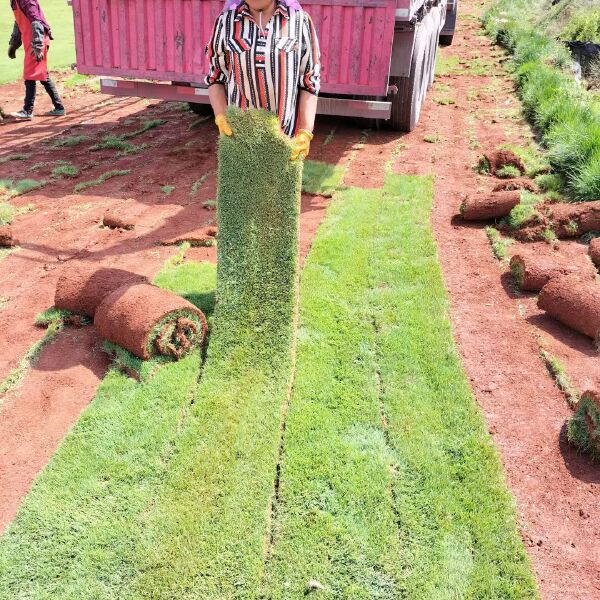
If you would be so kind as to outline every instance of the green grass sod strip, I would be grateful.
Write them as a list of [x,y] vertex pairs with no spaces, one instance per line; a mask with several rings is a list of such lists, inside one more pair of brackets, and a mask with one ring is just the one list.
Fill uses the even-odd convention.
[[428,178],[389,176],[382,192],[348,190],[336,197],[309,256],[302,278],[300,327],[296,377],[288,416],[273,545],[266,571],[264,598],[301,598],[309,580],[318,580],[326,589],[318,594],[325,598],[471,598],[537,598],[535,584],[517,529],[511,499],[503,482],[500,465],[454,349],[450,326],[446,317],[447,303],[429,224],[432,189]]
[[[73,429],[64,440],[47,467],[39,476],[14,521],[0,540],[0,598],[58,599],[131,598],[125,585],[137,572],[136,546],[158,492],[165,480],[178,435],[184,426],[201,368],[199,353],[194,352],[179,361],[165,364],[139,384],[114,369],[109,372],[98,389],[96,396]],[[209,314],[213,305],[214,265],[191,263],[178,266],[170,264],[155,278],[157,284],[187,298]],[[154,361],[145,361],[150,369]]]
[[595,393],[585,392],[582,396],[575,413],[568,423],[567,433],[569,441],[575,445],[582,451],[588,453],[595,461],[600,462],[600,403]]
[[231,111],[228,116],[235,137],[220,139],[218,204],[219,226],[217,298],[215,320],[207,360],[188,425],[179,442],[165,491],[149,513],[147,527],[138,551],[140,575],[132,587],[134,597],[193,598],[254,598],[262,575],[266,540],[270,529],[268,511],[276,474],[282,410],[286,403],[291,374],[298,253],[298,230],[301,164],[289,161],[291,143],[280,135],[276,118],[260,111]]
[[330,196],[334,193],[336,189],[340,188],[346,169],[338,166],[325,163],[318,161],[306,160],[304,166],[302,177],[302,191],[306,193],[317,195]]

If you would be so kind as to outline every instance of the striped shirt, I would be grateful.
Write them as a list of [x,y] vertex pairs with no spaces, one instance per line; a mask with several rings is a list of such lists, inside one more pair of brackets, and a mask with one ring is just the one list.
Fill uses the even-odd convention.
[[289,136],[295,132],[297,117],[297,102],[300,89],[317,95],[320,87],[320,59],[318,41],[312,20],[306,12],[293,10],[279,2],[271,20],[263,25],[262,31],[252,16],[245,1],[238,7],[222,13],[216,21],[211,39],[206,48],[206,52],[210,65],[210,71],[205,80],[207,85],[222,84],[226,87],[229,104],[243,108],[264,108],[277,114],[283,131]]

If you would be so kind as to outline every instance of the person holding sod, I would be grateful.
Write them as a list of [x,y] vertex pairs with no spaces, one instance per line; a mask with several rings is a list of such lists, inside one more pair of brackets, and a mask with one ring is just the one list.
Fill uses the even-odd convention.
[[25,97],[23,110],[10,114],[15,118],[28,120],[32,119],[36,92],[36,82],[40,81],[51,99],[55,108],[45,114],[49,116],[65,116],[65,110],[55,86],[48,73],[47,64],[47,54],[49,46],[49,40],[53,39],[51,33],[51,29],[37,0],[10,0],[15,19],[13,30],[9,43],[8,54],[9,58],[15,59],[17,49],[23,44],[25,53],[23,78],[25,83]]
[[296,0],[228,0],[224,10],[216,20],[212,35],[206,49],[210,70],[206,78],[210,100],[220,134],[229,136],[234,135],[225,115],[228,104],[242,109],[261,108],[277,114],[283,133],[294,137],[292,160],[307,158],[312,138],[320,81],[320,57],[318,41],[312,20]]

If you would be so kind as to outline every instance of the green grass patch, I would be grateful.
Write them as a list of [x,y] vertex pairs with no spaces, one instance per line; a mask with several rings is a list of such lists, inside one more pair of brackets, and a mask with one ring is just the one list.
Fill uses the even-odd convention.
[[567,436],[570,442],[576,446],[582,451],[590,455],[595,461],[600,462],[600,409],[593,397],[584,393],[575,413],[568,423],[567,430]]
[[[51,44],[48,59],[50,71],[67,68],[76,61],[72,9],[64,0],[44,0],[43,7],[46,18],[51,25],[54,39]],[[5,52],[0,53],[0,84],[16,81],[22,79],[23,65],[23,47],[17,51],[17,60],[10,60]],[[14,21],[14,17],[9,2],[0,6],[0,39],[7,43],[10,37]]]
[[459,63],[459,56],[446,55],[444,51],[438,52],[435,69],[435,76],[441,76],[462,73],[462,69]]
[[205,183],[209,176],[213,174],[213,171],[202,174],[196,181],[194,181],[191,187],[190,191],[192,195],[196,195],[204,183]]
[[536,184],[542,192],[554,192],[561,193],[564,187],[564,179],[560,175],[551,173],[543,174],[537,176],[534,180]]
[[542,350],[540,353],[541,358],[559,390],[564,394],[570,407],[575,408],[579,400],[579,393],[568,376],[564,367],[560,361],[546,350]]
[[600,8],[591,8],[587,10],[580,10],[573,15],[561,31],[561,39],[569,41],[576,40],[574,41],[592,42],[600,45]]
[[203,207],[209,210],[215,210],[217,207],[217,201],[215,200],[207,200],[203,202]]
[[98,77],[78,73],[74,73],[63,81],[64,89],[74,89],[80,87],[84,87],[89,90],[96,91],[100,91],[100,83]]
[[5,156],[0,158],[0,164],[4,164],[8,162],[15,161],[21,161],[29,159],[30,155],[31,154],[17,153]]
[[27,179],[18,180],[8,179],[0,179],[0,199],[7,199],[25,194],[31,191],[43,188],[47,182],[43,180]]
[[25,214],[33,210],[33,205],[30,204],[25,206],[19,207],[15,207],[8,202],[0,200],[0,226],[10,224],[14,219],[16,217],[22,214]]
[[318,161],[306,160],[304,163],[304,167],[302,175],[302,191],[310,194],[326,196],[331,196],[337,190],[341,188],[342,182],[345,172],[345,168]]
[[436,134],[431,134],[423,136],[425,137],[422,139],[426,142],[434,144],[439,142],[440,140],[439,136]]
[[512,239],[503,237],[497,229],[488,225],[485,229],[486,235],[490,243],[494,257],[500,261],[506,261],[508,257],[507,248],[513,243]]
[[78,168],[71,164],[67,164],[63,165],[60,165],[52,169],[51,174],[54,177],[73,178],[79,176],[80,172]]
[[456,104],[456,102],[453,98],[447,97],[436,97],[438,98],[434,98],[434,100],[437,104],[442,105],[452,105]]
[[161,191],[163,194],[168,196],[172,194],[172,193],[175,189],[175,186],[171,185],[165,185],[160,187]]
[[564,178],[566,189],[575,200],[593,200],[600,197],[600,104],[596,95],[579,85],[574,79],[571,72],[571,58],[565,47],[544,30],[535,20],[540,18],[537,5],[526,0],[499,0],[485,15],[484,21],[487,32],[512,54],[511,66],[526,116],[537,130],[543,147],[548,151],[547,159],[552,169]]
[[59,321],[53,321],[48,326],[43,338],[33,344],[21,359],[18,364],[4,379],[0,381],[0,405],[2,404],[2,400],[5,395],[16,388],[22,380],[27,371],[35,364],[43,348],[49,344],[63,328],[63,323]]
[[155,119],[151,120],[143,120],[141,126],[137,129],[132,132],[127,133],[120,137],[124,139],[130,139],[138,136],[150,130],[166,123],[166,120],[162,119]]
[[125,141],[122,136],[106,135],[102,140],[102,141],[90,147],[90,151],[98,151],[107,149],[124,151],[133,147],[133,145]]
[[113,177],[129,175],[131,172],[130,168],[126,170],[112,170],[104,173],[100,175],[97,179],[79,183],[73,188],[75,193],[82,191],[91,187],[97,186],[102,184]]
[[506,165],[496,170],[496,177],[504,179],[509,179],[518,177],[522,174],[519,169],[511,165]]
[[511,498],[504,485],[501,468],[456,353],[446,315],[447,302],[429,222],[432,197],[431,178],[389,176],[383,191],[349,190],[337,195],[313,246],[302,277],[301,308],[296,378],[287,423],[273,538],[261,598],[303,598],[309,579],[323,584],[318,597],[363,599],[430,598],[537,598],[534,580],[516,527]]
[[57,139],[53,140],[52,145],[55,147],[73,147],[78,145],[89,140],[89,136],[85,135],[75,135],[73,136],[61,137]]
[[[69,310],[52,307],[36,315],[34,322],[36,326],[45,327],[60,323],[63,324],[67,323],[71,318],[77,316]],[[82,325],[91,323],[90,319],[81,315],[77,315]]]

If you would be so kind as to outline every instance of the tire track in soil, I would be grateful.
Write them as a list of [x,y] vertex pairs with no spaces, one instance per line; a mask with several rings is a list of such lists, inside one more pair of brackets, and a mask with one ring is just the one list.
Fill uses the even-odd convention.
[[[561,393],[556,389],[540,359],[538,339],[501,281],[503,267],[493,258],[483,227],[464,225],[455,218],[460,201],[465,193],[491,189],[493,181],[475,174],[472,168],[481,150],[509,142],[522,145],[532,138],[526,123],[514,120],[514,109],[519,106],[511,82],[499,65],[497,48],[489,42],[472,16],[480,5],[472,0],[466,0],[461,6],[462,18],[453,46],[443,51],[447,56],[455,56],[468,65],[473,58],[493,61],[488,75],[471,75],[467,65],[461,73],[439,77],[430,94],[419,127],[404,139],[407,147],[395,163],[395,172],[436,175],[435,198],[432,220],[445,282],[451,301],[450,314],[460,355],[479,404],[484,411],[489,430],[500,453],[508,482],[516,498],[521,532],[533,565],[543,599],[584,600],[600,597],[600,476],[597,469],[564,443],[563,424],[571,414]],[[455,105],[442,106],[434,103],[439,84],[451,86],[448,94],[457,101]],[[424,143],[423,136],[437,133],[441,138],[437,144]],[[478,99],[473,99],[473,90],[479,90]],[[477,139],[482,148],[473,147]],[[586,354],[579,352],[580,361]]]

